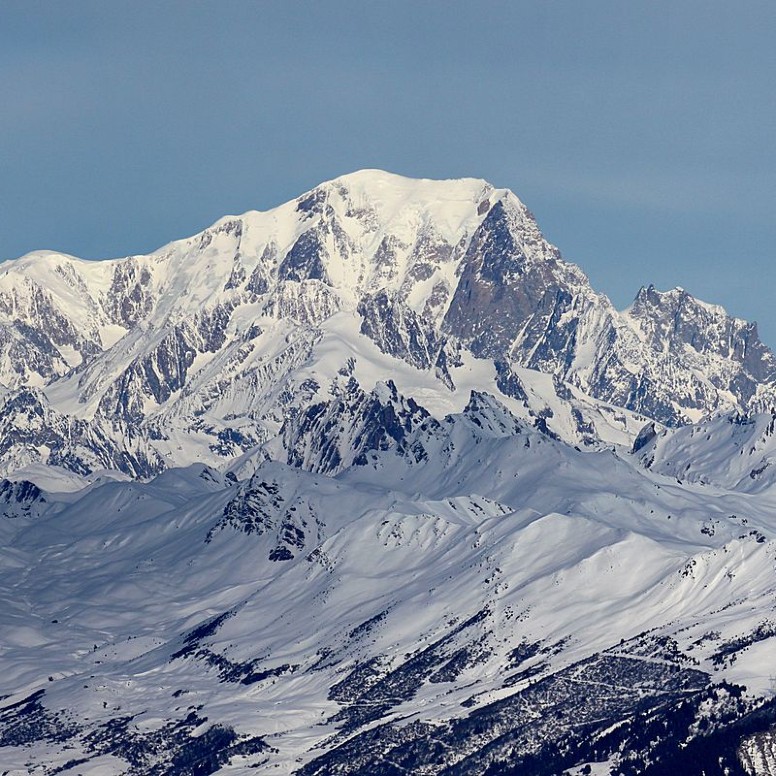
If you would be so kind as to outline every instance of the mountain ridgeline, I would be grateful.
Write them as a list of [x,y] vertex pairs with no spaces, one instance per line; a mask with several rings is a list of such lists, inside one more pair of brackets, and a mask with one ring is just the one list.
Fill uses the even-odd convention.
[[[346,370],[368,394],[385,374],[393,375],[399,393],[410,394],[420,385],[445,395],[436,403],[460,411],[467,401],[473,370],[498,394],[521,403],[552,432],[575,444],[630,443],[646,420],[676,427],[716,412],[762,410],[776,403],[776,357],[758,338],[755,327],[676,289],[665,293],[643,287],[630,308],[621,313],[545,240],[531,214],[511,192],[474,179],[445,181],[411,180],[377,171],[362,171],[333,180],[272,211],[225,218],[196,236],[170,244],[151,254],[93,263],[46,251],[4,263],[0,277],[0,399],[5,427],[0,448],[0,470],[6,474],[33,464],[53,464],[81,474],[115,468],[134,477],[148,477],[168,467],[200,461],[222,468],[251,449],[268,445],[277,452],[281,426],[336,393]],[[529,407],[529,383],[546,396]],[[615,419],[611,407],[624,409],[628,420]],[[553,378],[549,391],[539,374]]]

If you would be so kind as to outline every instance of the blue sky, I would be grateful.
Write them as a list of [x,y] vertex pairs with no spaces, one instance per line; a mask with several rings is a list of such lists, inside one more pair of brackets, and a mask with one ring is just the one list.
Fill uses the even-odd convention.
[[764,340],[776,347],[776,218],[776,99],[776,3],[764,2],[577,0],[445,2],[307,2],[243,0],[159,2],[2,0],[0,14],[0,258],[12,258],[38,248],[53,248],[91,259],[151,251],[167,241],[197,232],[224,214],[271,207],[339,174],[370,166],[417,177],[481,177],[514,190],[533,211],[547,236],[622,308],[644,283],[667,289],[677,285],[740,316],[758,320]]

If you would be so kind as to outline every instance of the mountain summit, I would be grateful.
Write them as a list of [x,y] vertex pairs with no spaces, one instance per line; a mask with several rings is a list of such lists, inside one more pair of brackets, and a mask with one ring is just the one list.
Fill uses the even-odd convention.
[[673,427],[719,411],[741,411],[773,405],[776,359],[757,337],[756,328],[678,290],[662,294],[649,286],[623,314],[543,237],[532,215],[513,193],[480,180],[413,180],[371,169],[334,179],[273,210],[226,217],[194,237],[173,242],[149,255],[95,262],[43,251],[4,264],[0,276],[0,379],[3,423],[0,470],[6,473],[37,463],[53,464],[81,474],[108,467],[142,478],[168,467],[202,461],[221,468],[243,453],[276,440],[282,424],[335,392],[348,371],[368,394],[382,374],[393,374],[399,392],[423,390],[435,411],[461,411],[472,385],[489,386],[522,413],[569,441],[591,445],[598,441],[629,444],[647,418]]

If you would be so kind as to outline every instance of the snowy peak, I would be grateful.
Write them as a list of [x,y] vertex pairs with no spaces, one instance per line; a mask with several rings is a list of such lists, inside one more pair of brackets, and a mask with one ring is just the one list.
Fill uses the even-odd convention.
[[[692,371],[699,377],[732,396],[744,407],[760,408],[772,404],[772,388],[776,375],[776,357],[770,349],[760,341],[755,324],[728,315],[724,308],[698,300],[681,288],[661,292],[650,286],[640,290],[634,302],[624,315],[638,334],[653,351],[673,353],[684,359]],[[767,398],[761,394],[766,385],[769,389]]]
[[470,178],[448,179],[444,180],[411,178],[377,169],[362,169],[336,178],[321,184],[297,199],[297,203],[308,203],[310,199],[322,196],[321,191],[336,196],[347,204],[352,215],[357,215],[360,206],[375,211],[384,223],[408,208],[439,218],[445,212],[449,218],[448,223],[456,227],[462,218],[470,217],[470,204],[480,205],[488,197],[494,200],[506,196],[508,189],[497,189],[484,179]]
[[507,189],[497,189],[487,181],[473,178],[438,180],[409,178],[379,170],[361,170],[321,184],[295,200],[297,210],[309,219],[319,216],[335,214],[339,217],[372,222],[370,226],[408,232],[419,225],[433,223],[442,236],[452,241],[479,220],[495,202],[511,194]]
[[507,190],[496,190],[484,180],[468,179],[446,181],[414,180],[376,170],[365,170],[338,178],[318,186],[295,201],[300,233],[293,245],[283,247],[278,277],[291,280],[316,279],[334,286],[354,298],[380,290],[399,296],[417,312],[422,312],[429,291],[440,284],[450,285],[461,256],[461,243],[467,241],[493,203],[507,195]]
[[660,292],[651,285],[646,288],[641,288],[632,306],[626,311],[630,319],[653,348],[687,346],[702,354],[711,354],[743,364],[756,380],[772,380],[776,374],[776,360],[770,350],[759,340],[756,323],[751,323],[728,315],[724,308],[700,301],[681,288],[676,288],[666,292]]
[[[5,264],[0,272],[0,385],[15,391],[41,390],[36,402],[57,427],[48,441],[26,431],[4,441],[0,471],[9,474],[15,467],[64,460],[77,471],[115,465],[132,476],[154,474],[168,461],[180,466],[202,461],[216,467],[265,444],[290,456],[295,425],[315,405],[327,405],[326,413],[354,412],[354,406],[334,386],[358,361],[363,396],[399,369],[407,379],[395,381],[398,392],[422,406],[460,412],[471,389],[499,391],[525,408],[535,423],[571,442],[594,447],[613,424],[628,446],[646,419],[678,426],[718,411],[748,411],[776,404],[776,358],[757,338],[756,328],[678,290],[662,294],[651,287],[641,290],[631,309],[621,314],[542,234],[533,216],[513,193],[477,179],[415,180],[376,170],[363,170],[331,180],[272,210],[225,217],[195,236],[172,242],[149,255],[93,263],[45,251]],[[87,453],[88,440],[99,440],[99,457]],[[327,339],[325,369],[315,347]],[[320,449],[308,458],[313,469],[321,466]],[[350,437],[338,439],[322,446],[331,452]],[[473,373],[489,376],[485,384],[473,380]],[[423,384],[423,396],[407,390]],[[338,330],[336,346],[326,334]],[[340,428],[327,414],[326,427]],[[11,403],[5,415],[20,414]]]

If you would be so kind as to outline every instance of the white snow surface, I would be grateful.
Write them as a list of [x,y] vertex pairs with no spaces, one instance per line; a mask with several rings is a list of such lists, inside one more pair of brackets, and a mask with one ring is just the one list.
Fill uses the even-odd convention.
[[[147,477],[166,467],[203,462],[224,470],[239,457],[276,436],[285,418],[330,393],[338,374],[353,359],[358,380],[366,391],[393,374],[398,388],[437,416],[463,408],[472,386],[499,393],[493,362],[502,357],[527,396],[505,395],[503,399],[517,415],[542,419],[550,430],[572,444],[593,449],[601,443],[628,446],[649,417],[671,423],[698,420],[712,412],[762,409],[773,403],[776,359],[755,342],[748,324],[677,289],[663,294],[649,287],[624,314],[591,288],[584,274],[545,240],[530,213],[513,193],[477,179],[415,180],[376,170],[363,170],[328,182],[273,210],[225,217],[193,237],[172,242],[152,254],[92,262],[49,251],[33,253],[0,266],[0,403],[15,428],[37,422],[25,406],[30,388],[41,405],[34,413],[59,429],[55,449],[19,438],[0,452],[0,472],[6,475],[31,464],[70,465],[75,471],[120,468],[131,476]],[[499,327],[499,304],[489,302],[488,267],[475,270],[480,254],[494,251],[508,293],[519,296],[521,276],[546,285],[531,292],[555,297],[555,314],[539,305],[501,345],[502,356],[479,353],[477,341]],[[689,333],[671,330],[671,320],[689,328],[696,315],[710,331],[708,343],[687,345]],[[484,308],[461,313],[452,309],[475,286]],[[755,381],[751,402],[732,392],[741,381]],[[303,375],[312,376],[318,385],[304,384]]]
[[[132,730],[145,734],[197,707],[199,714],[248,736],[262,736],[274,749],[235,762],[223,773],[291,773],[329,747],[339,724],[334,716],[349,704],[331,698],[331,687],[364,661],[375,660],[384,674],[479,613],[482,621],[456,638],[461,646],[473,639],[481,651],[454,683],[422,681],[410,698],[386,712],[386,719],[440,721],[468,714],[459,703],[471,698],[476,709],[526,688],[528,679],[504,686],[510,651],[527,642],[546,646],[520,668],[535,666],[543,677],[605,650],[643,660],[637,637],[670,638],[701,671],[745,685],[753,696],[769,693],[773,636],[737,653],[735,662],[713,661],[720,648],[776,617],[772,569],[776,540],[774,497],[709,486],[690,486],[640,468],[610,452],[582,453],[523,424],[493,401],[477,413],[452,416],[439,428],[416,432],[429,457],[419,462],[389,449],[333,478],[266,461],[255,466],[251,479],[236,483],[201,465],[168,471],[147,484],[101,480],[76,493],[51,495],[41,516],[3,518],[0,575],[0,661],[6,678],[1,710],[43,688],[45,709],[63,711],[90,732],[118,716],[132,716]],[[84,758],[82,774],[105,774],[106,763],[77,736],[65,747],[40,744],[0,748],[10,773],[42,773],[69,760]],[[224,613],[224,620],[186,652],[186,633]],[[287,524],[298,528],[287,559],[269,560],[288,534]],[[257,681],[224,680],[228,666],[249,668]],[[255,531],[244,533],[253,516]]]

